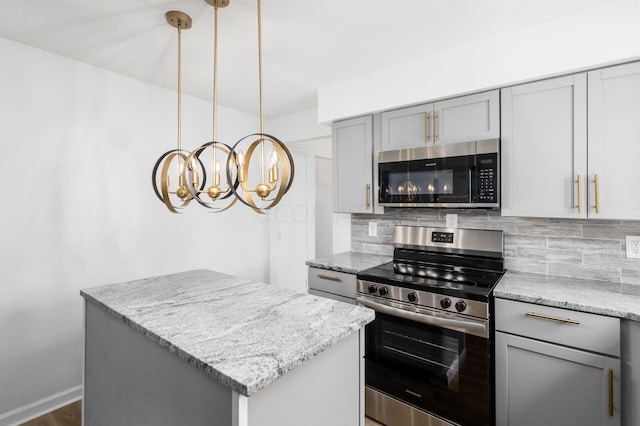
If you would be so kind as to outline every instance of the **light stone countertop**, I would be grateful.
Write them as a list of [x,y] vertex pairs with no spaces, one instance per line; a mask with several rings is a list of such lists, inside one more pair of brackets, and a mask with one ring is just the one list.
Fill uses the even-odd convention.
[[[519,272],[507,271],[494,290],[495,297],[532,303],[633,320],[640,321],[640,285],[615,283],[598,280]],[[362,270],[377,266],[392,260],[390,256],[352,251],[307,261],[308,266],[341,272],[356,274]]]
[[313,267],[340,272],[355,274],[366,269],[384,264],[393,260],[392,256],[351,251],[334,255],[306,261],[306,265]]
[[329,299],[298,293],[278,287],[207,270],[195,270],[186,272],[86,289],[80,292],[86,301],[99,307],[155,342],[242,395],[249,396],[273,382],[304,362],[327,349],[374,319],[374,311],[363,307],[337,302]]
[[507,271],[494,290],[494,296],[501,298],[603,315],[633,320],[640,321],[640,285],[614,283],[603,281],[538,274]]

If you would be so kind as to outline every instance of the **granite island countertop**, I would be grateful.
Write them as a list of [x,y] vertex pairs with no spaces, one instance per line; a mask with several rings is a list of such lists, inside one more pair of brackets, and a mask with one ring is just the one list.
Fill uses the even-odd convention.
[[363,270],[384,264],[393,260],[392,256],[360,252],[351,251],[306,261],[305,264],[309,266],[338,272],[342,272],[356,274]]
[[81,294],[87,301],[102,309],[225,385],[245,396],[249,396],[275,381],[307,360],[327,349],[374,319],[374,312],[370,309],[296,292],[271,285],[207,270],[185,272],[81,290]]
[[595,280],[529,273],[507,271],[494,290],[495,297],[597,314],[633,320],[640,321],[640,285],[617,283]]

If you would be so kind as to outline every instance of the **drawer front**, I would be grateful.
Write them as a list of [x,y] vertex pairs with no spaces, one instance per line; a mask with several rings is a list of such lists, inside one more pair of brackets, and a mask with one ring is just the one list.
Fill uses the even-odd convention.
[[495,310],[496,318],[496,330],[504,332],[594,352],[619,357],[620,353],[620,322],[618,318],[609,317],[546,306],[496,298]]
[[356,295],[356,275],[347,273],[339,272],[317,268],[309,267],[308,272],[308,285],[309,289],[313,289],[330,293],[354,299]]
[[334,300],[354,305],[356,304],[355,299],[353,299],[338,295],[330,293],[320,291],[312,289],[309,289],[308,292],[309,294]]

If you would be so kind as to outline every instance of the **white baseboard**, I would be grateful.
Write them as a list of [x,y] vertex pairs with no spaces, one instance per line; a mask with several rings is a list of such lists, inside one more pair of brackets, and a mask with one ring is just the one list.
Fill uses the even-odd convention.
[[82,395],[82,386],[79,385],[40,400],[23,406],[16,409],[0,415],[0,426],[17,426],[28,421],[67,405],[81,399]]

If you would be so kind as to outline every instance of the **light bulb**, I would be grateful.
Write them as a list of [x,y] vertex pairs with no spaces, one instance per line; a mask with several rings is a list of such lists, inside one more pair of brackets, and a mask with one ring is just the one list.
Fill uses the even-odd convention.
[[238,150],[237,153],[237,160],[236,160],[238,167],[242,168],[244,164],[244,154],[242,150]]
[[238,170],[237,171],[237,175],[238,179],[240,182],[244,182],[246,177],[244,171],[244,154],[242,150],[238,150],[236,155],[237,157],[236,161]]
[[215,165],[215,172],[213,180],[215,186],[219,186],[220,184],[220,173],[221,165],[219,160],[216,160]]

